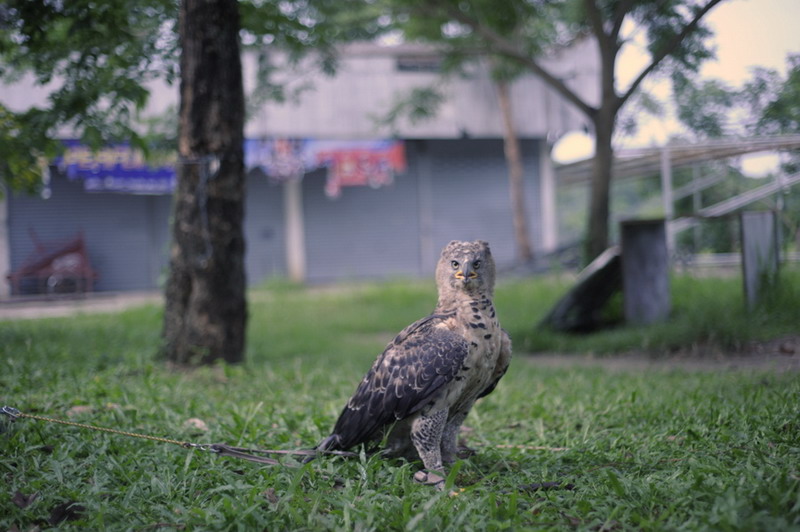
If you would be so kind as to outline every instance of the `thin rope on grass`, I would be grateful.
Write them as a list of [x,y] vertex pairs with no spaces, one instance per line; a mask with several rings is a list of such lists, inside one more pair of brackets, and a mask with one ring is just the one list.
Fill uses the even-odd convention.
[[18,412],[15,417],[25,418],[52,423],[75,427],[85,429],[138,438],[162,443],[166,443],[180,446],[186,448],[191,448],[198,445],[190,442],[155,436],[92,425],[53,418],[20,412]]
[[[197,449],[212,452],[222,456],[229,456],[270,465],[282,465],[279,461],[257,456],[258,454],[265,455],[313,456],[321,454],[350,457],[357,457],[359,454],[348,451],[291,450],[255,449],[230,446],[223,444],[199,444],[185,441],[93,425],[32,414],[24,413],[13,407],[3,406],[0,411],[14,420],[18,418],[24,418],[79,428],[87,430],[91,430],[175,445],[188,449]],[[555,447],[514,444],[498,444],[493,447],[500,449],[513,449],[525,451],[539,451],[562,452],[570,449],[566,447]]]
[[260,456],[256,454],[277,455],[311,456],[319,454],[335,455],[350,457],[359,456],[355,453],[344,451],[292,450],[281,450],[253,449],[230,446],[223,444],[202,444],[110,428],[37,415],[24,413],[13,407],[3,406],[0,410],[0,414],[4,414],[13,420],[23,418],[113,434],[137,438],[156,442],[176,445],[188,449],[196,449],[215,453],[221,456],[229,456],[269,465],[286,465],[276,460]]
[[510,449],[538,451],[543,451],[560,452],[567,451],[570,449],[567,447],[559,447],[537,446],[526,445],[516,444],[498,444],[493,447],[503,449]]

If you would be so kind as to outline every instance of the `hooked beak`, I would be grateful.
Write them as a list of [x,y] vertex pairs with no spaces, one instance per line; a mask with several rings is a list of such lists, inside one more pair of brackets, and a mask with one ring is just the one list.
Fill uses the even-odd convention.
[[469,265],[465,265],[464,268],[459,270],[454,274],[455,278],[461,280],[465,285],[469,283],[472,279],[476,279],[478,277],[477,272],[474,271]]

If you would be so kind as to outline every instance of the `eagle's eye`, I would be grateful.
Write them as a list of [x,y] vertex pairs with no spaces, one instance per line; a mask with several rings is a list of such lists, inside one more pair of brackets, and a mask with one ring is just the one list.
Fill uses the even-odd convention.
[[451,260],[451,265],[454,270],[458,269],[460,265],[458,261],[453,260],[452,262]]
[[478,270],[481,267],[482,263],[480,260],[475,260],[477,261],[474,261],[472,266],[474,270]]

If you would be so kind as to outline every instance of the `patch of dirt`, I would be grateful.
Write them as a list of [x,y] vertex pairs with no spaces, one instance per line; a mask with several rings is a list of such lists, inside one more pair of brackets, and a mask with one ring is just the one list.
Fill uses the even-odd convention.
[[618,355],[600,356],[592,354],[534,354],[525,358],[529,363],[543,367],[600,367],[614,371],[651,370],[670,370],[679,369],[692,371],[748,370],[781,372],[792,371],[800,371],[800,335],[790,335],[767,341],[750,342],[739,350],[725,352],[716,347],[697,345],[690,348],[664,354],[656,354],[640,351]]
[[103,314],[113,312],[119,312],[134,307],[149,304],[160,304],[164,296],[158,292],[122,292],[118,293],[102,292],[91,293],[66,296],[41,296],[15,297],[8,299],[0,299],[0,321],[74,316],[82,314]]

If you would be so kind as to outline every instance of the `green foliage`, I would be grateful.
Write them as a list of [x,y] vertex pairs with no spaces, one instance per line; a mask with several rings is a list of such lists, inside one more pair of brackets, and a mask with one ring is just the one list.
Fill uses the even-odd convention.
[[[674,0],[667,1],[650,0],[637,2],[631,13],[632,18],[647,31],[648,39],[648,49],[653,58],[663,53],[668,53],[671,63],[680,65],[684,69],[696,72],[703,61],[713,57],[713,51],[708,45],[707,40],[711,33],[704,25],[698,24],[696,28],[681,38],[680,45],[671,49],[675,39],[703,7],[715,4],[718,2]],[[605,4],[611,18],[616,10],[617,2],[612,1]]]
[[[750,115],[753,122],[749,128],[756,134],[800,134],[800,54],[790,54],[787,59],[788,71],[785,80],[773,70],[757,69],[754,73],[753,79],[743,88],[741,97],[749,103]],[[784,194],[783,200],[784,206],[780,215],[785,228],[783,233],[786,240],[796,246],[800,235],[800,188],[795,186]],[[796,173],[800,171],[800,150],[785,154],[782,164],[782,170],[787,173]]]
[[388,0],[387,5],[393,12],[399,28],[409,40],[430,42],[440,45],[451,57],[463,60],[474,60],[482,54],[494,53],[492,45],[472,24],[477,22],[481,26],[515,41],[531,56],[538,56],[543,49],[556,46],[557,32],[556,25],[560,23],[560,18],[557,14],[562,7],[550,2],[492,2],[484,0],[473,0],[466,2],[443,0],[432,2],[421,2],[417,0]]
[[749,94],[751,101],[761,102],[760,106],[754,109],[759,117],[756,127],[757,131],[762,134],[795,134],[800,133],[800,54],[790,54],[787,60],[788,66],[787,78],[783,81],[772,72],[761,70],[757,70],[754,75],[754,80],[745,87],[745,93]]
[[697,85],[691,81],[684,72],[677,72],[673,74],[674,100],[677,104],[678,119],[693,132],[712,138],[723,136],[726,129],[728,116],[736,100],[736,92],[725,84],[716,80],[704,81]]
[[135,118],[145,105],[148,93],[143,84],[156,78],[174,80],[177,70],[176,41],[173,30],[177,14],[176,4],[168,0],[151,0],[141,1],[115,0],[99,4],[86,0],[59,2],[15,0],[5,3],[0,14],[0,80],[13,83],[25,74],[32,76],[37,85],[52,87],[46,105],[13,112],[0,104],[0,162],[0,177],[13,188],[33,189],[38,186],[42,169],[41,158],[49,159],[61,149],[56,136],[66,128],[95,149],[110,141],[129,140],[135,147],[146,149],[147,145],[133,126]]
[[[52,89],[44,106],[11,111],[0,102],[0,178],[13,189],[34,190],[41,184],[42,161],[52,158],[62,147],[55,139],[66,130],[95,149],[113,141],[128,141],[135,147],[145,151],[163,149],[178,133],[153,127],[144,132],[141,114],[150,96],[145,84],[157,78],[172,84],[179,76],[177,26],[178,3],[171,0],[111,0],[99,3],[89,0],[58,2],[42,0],[11,0],[0,6],[0,81],[12,83],[29,74],[37,85]],[[314,66],[332,74],[335,68],[334,44],[373,36],[383,30],[377,5],[359,0],[336,1],[316,0],[277,3],[253,0],[239,2],[243,42],[247,46],[282,50],[293,64],[313,51],[317,52]],[[251,96],[251,107],[268,98],[282,98],[289,90],[272,75],[284,65],[274,65],[264,58],[258,73],[261,84]]]
[[[439,493],[411,481],[418,465],[366,456],[348,460],[324,458],[298,468],[261,466],[174,446],[24,419],[11,424],[0,416],[0,469],[4,482],[0,497],[0,526],[4,529],[58,528],[69,529],[469,530],[676,529],[709,530],[786,530],[800,527],[800,454],[796,438],[800,425],[796,402],[800,387],[797,375],[747,371],[605,370],[595,367],[548,367],[526,354],[523,334],[571,282],[567,277],[507,282],[498,287],[497,304],[501,319],[517,341],[517,355],[501,385],[470,414],[466,439],[479,454],[454,466],[448,480],[459,494]],[[435,305],[431,283],[399,281],[386,284],[306,289],[275,282],[253,293],[249,352],[246,365],[208,367],[187,371],[154,363],[161,309],[150,306],[115,314],[0,323],[0,404],[11,404],[25,412],[195,442],[287,449],[308,448],[324,436],[368,365],[394,333]],[[732,313],[727,280],[685,280],[675,283],[677,313],[728,310],[718,325],[724,327]],[[532,483],[571,483],[575,490],[532,491]],[[207,432],[185,423],[190,417],[205,421]],[[72,514],[55,510],[74,502]],[[798,300],[797,283],[788,296]]]
[[[0,177],[10,189],[33,193],[38,190],[42,180],[43,168],[52,156],[58,153],[61,144],[41,137],[36,149],[31,149],[32,136],[26,125],[27,119],[10,111],[0,103]],[[26,118],[40,120],[37,111],[29,111]],[[6,187],[0,186],[0,197]]]
[[[616,0],[568,0],[560,2],[535,1],[493,2],[485,0],[390,0],[389,4],[407,35],[439,43],[446,50],[455,50],[463,57],[489,56],[495,80],[510,80],[524,70],[539,77],[564,99],[576,107],[592,124],[596,138],[596,157],[599,164],[595,165],[585,243],[585,256],[590,260],[607,248],[609,239],[609,198],[612,179],[611,162],[613,158],[612,140],[618,124],[630,132],[636,126],[631,112],[619,119],[620,113],[638,91],[642,82],[667,62],[681,70],[696,71],[701,62],[712,55],[706,39],[710,35],[702,18],[722,0],[649,0],[634,2],[620,2]],[[595,38],[599,49],[598,103],[587,100],[542,60],[544,53],[588,37]],[[647,34],[650,59],[626,89],[617,86],[615,65],[619,54],[630,40],[628,21],[634,21]],[[639,101],[648,103],[646,96]]]
[[429,86],[413,88],[405,94],[396,94],[394,100],[386,113],[372,118],[376,124],[395,128],[400,120],[406,119],[413,125],[436,116],[440,107],[445,102],[445,96],[441,91],[441,87]]
[[[248,108],[251,113],[268,101],[283,102],[297,100],[304,92],[313,88],[304,73],[320,71],[327,75],[334,75],[337,68],[337,45],[360,40],[371,40],[388,31],[390,26],[379,3],[360,0],[306,0],[287,2],[275,2],[260,0],[240,1],[240,8],[243,46],[258,53],[258,61],[256,65],[256,85],[248,96]],[[291,68],[296,74],[292,79],[279,75]]]
[[429,44],[442,56],[438,66],[442,78],[431,86],[418,87],[397,95],[387,112],[373,118],[377,124],[393,127],[402,119],[407,119],[412,124],[435,117],[446,98],[446,84],[452,78],[460,76],[469,77],[469,69],[476,63],[488,61],[491,75],[496,82],[512,81],[526,71],[522,66],[495,52],[481,35],[468,26],[459,21],[460,16],[478,20],[493,31],[513,39],[526,49],[531,56],[539,55],[543,46],[552,46],[555,39],[554,17],[544,15],[545,6],[530,2],[515,2],[489,3],[480,1],[466,2],[419,2],[415,0],[386,0],[385,5],[392,14],[393,28],[402,33],[404,40]]
[[677,107],[679,120],[698,138],[714,138],[733,134],[766,135],[797,134],[800,129],[800,55],[790,54],[787,59],[788,71],[785,79],[776,71],[759,67],[753,70],[752,78],[738,88],[731,87],[718,80],[699,81],[685,71],[674,71],[671,75],[673,86],[673,98]]
[[[752,78],[739,88],[730,87],[717,80],[698,81],[682,72],[672,73],[674,98],[679,118],[695,138],[716,138],[728,135],[785,135],[800,134],[800,55],[790,54],[787,59],[787,74],[784,79],[777,71],[761,68],[754,69]],[[800,221],[800,188],[794,187],[783,191],[780,195],[749,207],[779,210],[785,247],[796,247]],[[726,167],[718,162],[705,163],[702,173],[724,172],[728,179],[702,192],[702,205],[707,206],[764,184],[745,177],[737,169]],[[735,250],[730,229],[732,224],[711,223],[708,230],[703,230],[705,243],[698,248],[724,252]],[[784,153],[781,171],[790,174],[800,171],[800,151]],[[692,213],[690,197],[676,203],[677,212]],[[678,185],[691,179],[691,172],[677,171],[674,182]],[[692,237],[685,233],[681,238],[685,241]]]
[[[655,356],[666,356],[675,352],[723,353],[740,351],[750,343],[796,333],[800,310],[797,303],[800,299],[800,270],[785,267],[781,272],[778,291],[770,301],[751,313],[746,310],[741,277],[736,275],[719,278],[697,278],[685,275],[676,275],[671,279],[672,309],[670,318],[665,322],[644,327],[623,325],[587,335],[575,335],[555,332],[544,329],[522,329],[513,336],[517,347],[527,351],[586,353],[605,355],[611,353],[643,351]],[[616,319],[622,319],[620,306]],[[544,312],[551,308],[546,304]]]

